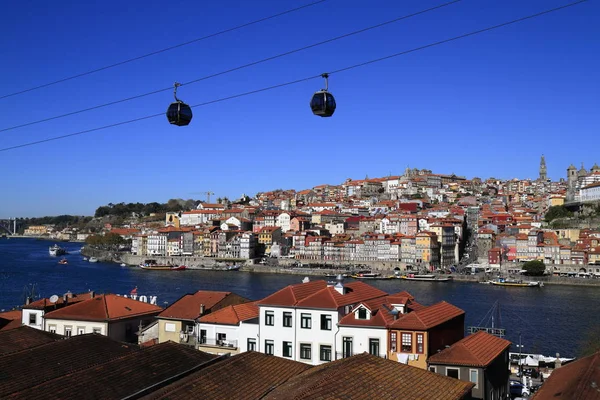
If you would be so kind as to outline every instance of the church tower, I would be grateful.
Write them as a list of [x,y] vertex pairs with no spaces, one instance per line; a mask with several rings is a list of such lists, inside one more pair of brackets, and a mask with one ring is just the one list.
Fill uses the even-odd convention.
[[547,179],[547,170],[546,163],[544,155],[541,156],[541,157],[539,173],[539,180],[542,181],[546,181]]

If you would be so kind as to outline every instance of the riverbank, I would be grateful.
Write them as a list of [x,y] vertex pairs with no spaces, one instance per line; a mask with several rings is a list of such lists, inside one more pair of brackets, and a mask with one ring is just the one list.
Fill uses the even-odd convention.
[[[238,259],[225,259],[198,257],[137,256],[130,253],[96,249],[85,246],[81,254],[87,257],[95,257],[102,262],[123,263],[129,266],[137,266],[146,259],[151,258],[160,264],[181,265],[186,265],[189,270],[226,270],[228,266],[234,264],[240,266],[240,272],[280,274],[311,276],[322,276],[340,274],[348,274],[359,269],[368,269],[383,276],[393,275],[396,265],[389,262],[362,262],[360,266],[356,265],[352,268],[347,264],[318,264],[314,262],[312,264],[305,260],[303,262],[305,266],[301,267],[293,266],[298,260],[290,259],[278,259],[276,265],[262,265],[257,263],[257,259],[252,260]],[[600,279],[562,277],[552,276],[534,277],[518,276],[517,279],[540,281],[547,285],[583,286],[600,287]],[[478,283],[487,281],[495,278],[490,274],[481,273],[473,275],[452,274],[448,275],[458,282]]]

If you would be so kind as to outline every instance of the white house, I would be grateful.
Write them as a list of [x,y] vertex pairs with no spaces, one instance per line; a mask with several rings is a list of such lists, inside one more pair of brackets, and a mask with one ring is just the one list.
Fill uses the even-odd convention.
[[46,313],[66,307],[91,298],[95,295],[93,292],[78,295],[68,292],[61,296],[53,296],[50,298],[45,298],[32,302],[28,299],[22,309],[22,325],[26,325],[32,328],[43,330],[47,330],[44,316],[45,318]]
[[281,227],[281,231],[284,233],[290,230],[290,226],[291,216],[288,212],[283,212],[276,217],[275,226]]
[[362,282],[354,282],[344,285],[340,280],[335,286],[320,280],[288,286],[258,302],[260,312],[258,336],[260,340],[258,350],[265,353],[315,365],[331,361],[336,359],[336,354],[339,350],[336,338],[339,333],[337,327],[338,321],[352,310],[355,305],[362,301],[385,296],[386,293]]
[[163,256],[167,254],[167,234],[149,234],[147,238],[147,254],[154,256]]
[[256,351],[258,342],[258,325],[259,309],[255,302],[239,304],[228,306],[201,317],[200,317],[196,325],[196,330],[200,333],[198,337],[203,338],[198,345],[199,350],[215,354],[236,353],[252,350]]

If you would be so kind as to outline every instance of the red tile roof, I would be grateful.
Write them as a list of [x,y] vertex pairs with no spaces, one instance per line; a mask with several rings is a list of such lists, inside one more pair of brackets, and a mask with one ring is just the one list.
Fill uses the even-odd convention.
[[316,280],[298,284],[290,285],[266,297],[258,302],[258,305],[294,306],[301,300],[327,287],[327,283],[323,280]]
[[431,364],[457,365],[464,366],[485,367],[492,363],[497,357],[510,347],[511,343],[510,341],[497,337],[482,331],[480,331],[464,338],[438,353],[433,355],[428,359]]
[[51,303],[48,298],[40,299],[23,306],[23,309],[33,309],[42,310],[47,309],[51,307],[54,308],[61,307],[69,305],[83,301],[91,298],[91,293],[75,294],[68,293],[62,296],[59,296],[57,303]]
[[596,400],[600,399],[600,372],[600,351],[590,356],[585,357],[554,370],[550,376],[538,391],[533,395],[532,400]]
[[261,398],[265,400],[318,399],[351,399],[355,400],[392,399],[415,400],[419,399],[454,400],[470,398],[471,393],[474,383],[466,382],[433,373],[422,369],[363,353],[355,356],[316,366],[290,379]]
[[205,314],[212,312],[214,308],[228,297],[232,296],[231,300],[236,304],[248,302],[249,300],[231,292],[217,291],[203,291],[201,290],[193,294],[187,294],[182,297],[164,310],[157,316],[160,318],[168,318],[182,320],[194,320],[200,317],[200,306],[204,305]]
[[20,327],[22,322],[22,310],[13,310],[1,313],[0,314],[0,331],[14,329]]
[[111,321],[129,318],[142,315],[150,315],[157,314],[163,309],[158,306],[124,297],[118,296],[114,294],[103,294],[67,307],[52,311],[45,314],[45,319],[60,319],[90,321]]
[[388,326],[393,329],[422,330],[426,330],[441,324],[466,313],[463,310],[449,303],[443,301],[430,306],[421,308],[401,316],[395,321]]
[[21,326],[14,329],[0,331],[0,356],[6,354],[36,347],[41,345],[63,339],[62,336],[43,331],[25,326]]
[[318,308],[335,309],[347,305],[353,305],[360,302],[388,295],[387,293],[363,282],[359,281],[344,284],[344,295],[340,294],[333,286],[327,287],[297,302],[296,306],[306,308]]
[[199,318],[199,323],[234,325],[238,325],[242,321],[243,321],[259,317],[259,309],[256,302],[251,302],[235,305],[231,305],[210,313]]
[[223,399],[248,400],[260,399],[271,390],[311,367],[310,365],[278,357],[271,356],[256,352],[250,351],[229,358],[204,368],[145,397],[142,399],[153,399],[186,400],[190,399],[219,400]]

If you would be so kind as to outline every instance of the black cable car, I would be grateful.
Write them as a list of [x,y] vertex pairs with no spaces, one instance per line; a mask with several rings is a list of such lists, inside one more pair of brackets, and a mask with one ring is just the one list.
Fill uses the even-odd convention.
[[325,73],[321,75],[325,80],[326,83],[325,88],[315,93],[312,98],[310,104],[313,114],[322,117],[329,117],[333,115],[335,111],[336,107],[336,103],[334,98],[332,94],[328,92],[328,75],[329,74]]
[[166,113],[169,123],[174,125],[181,126],[187,126],[191,122],[192,118],[192,111],[189,105],[185,103],[178,99],[176,93],[178,87],[182,85],[175,81],[174,88],[174,95],[176,102],[170,104]]

